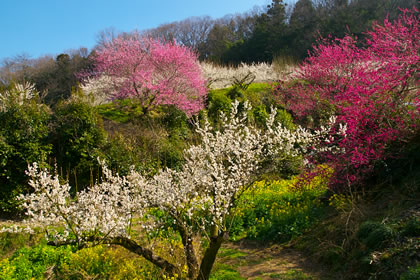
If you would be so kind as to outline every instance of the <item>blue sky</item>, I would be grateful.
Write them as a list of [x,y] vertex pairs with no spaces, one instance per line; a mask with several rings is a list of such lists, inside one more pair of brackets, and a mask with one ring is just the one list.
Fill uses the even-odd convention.
[[215,19],[228,14],[245,12],[256,6],[262,6],[272,2],[268,0],[0,0],[0,38],[2,38],[0,46],[0,61],[7,57],[13,57],[17,55],[26,54],[33,58],[45,55],[56,55],[67,50],[82,47],[92,48],[95,44],[98,32],[112,26],[118,31],[131,31],[135,29],[141,30],[155,27],[161,24],[182,20],[189,17],[208,15]]

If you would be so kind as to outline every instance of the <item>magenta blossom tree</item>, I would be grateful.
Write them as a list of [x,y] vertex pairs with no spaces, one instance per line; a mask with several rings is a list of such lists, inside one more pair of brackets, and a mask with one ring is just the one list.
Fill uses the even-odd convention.
[[107,43],[97,53],[95,74],[108,76],[112,82],[109,91],[111,98],[136,98],[143,107],[145,113],[157,105],[173,105],[188,115],[193,115],[203,108],[206,95],[206,82],[202,75],[196,54],[188,48],[172,43],[164,43],[157,40],[145,38],[135,34],[128,37],[119,37]]
[[331,114],[337,115],[338,121],[347,124],[347,136],[340,140],[340,146],[345,152],[339,155],[325,153],[322,158],[333,165],[335,172],[333,183],[337,188],[346,185],[358,185],[366,175],[370,174],[379,162],[391,157],[398,155],[399,150],[418,130],[420,115],[419,72],[420,66],[420,48],[419,11],[414,8],[410,10],[403,10],[398,20],[391,22],[386,19],[382,25],[374,24],[372,31],[366,32],[367,38],[362,47],[355,37],[347,36],[342,39],[325,39],[320,41],[309,58],[301,66],[297,78],[303,81],[291,85],[281,84],[275,92],[280,103],[293,113],[296,118],[304,120],[314,120],[314,125],[321,124],[324,118]]

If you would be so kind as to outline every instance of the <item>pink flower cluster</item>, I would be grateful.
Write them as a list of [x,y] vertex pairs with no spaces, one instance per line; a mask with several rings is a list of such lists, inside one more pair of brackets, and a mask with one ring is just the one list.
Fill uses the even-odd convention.
[[98,51],[96,57],[96,73],[108,76],[112,79],[112,87],[111,92],[113,98],[137,98],[145,110],[160,104],[173,105],[189,115],[195,114],[204,107],[205,98],[207,94],[206,83],[201,71],[196,54],[186,47],[180,46],[175,43],[164,43],[157,40],[144,38],[135,34],[129,37],[119,37],[111,41]]
[[308,115],[318,124],[330,114],[336,114],[338,122],[347,124],[346,137],[339,140],[339,145],[345,152],[339,155],[324,153],[323,159],[331,163],[336,171],[333,182],[334,186],[353,185],[361,182],[365,175],[371,172],[377,162],[396,155],[401,146],[418,128],[420,117],[420,93],[419,89],[420,49],[419,11],[414,8],[410,10],[403,10],[397,21],[392,22],[385,20],[383,25],[374,24],[372,30],[366,33],[367,40],[362,44],[355,38],[347,36],[342,39],[321,39],[311,55],[301,66],[296,77],[301,81],[291,85],[281,84],[274,90],[278,101],[289,110],[299,119],[308,119]]

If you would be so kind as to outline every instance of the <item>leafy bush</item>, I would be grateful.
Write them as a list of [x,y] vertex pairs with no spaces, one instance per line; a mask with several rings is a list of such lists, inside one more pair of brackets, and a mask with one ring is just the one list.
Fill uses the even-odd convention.
[[264,126],[266,122],[266,120],[269,114],[268,113],[266,110],[265,106],[261,105],[254,107],[253,112],[254,119],[257,125],[262,126]]
[[408,271],[401,275],[401,276],[400,280],[415,280],[420,279],[420,265],[417,265],[417,266],[408,270]]
[[161,276],[161,272],[154,268],[141,258],[132,256],[128,257],[125,251],[104,246],[100,246],[93,248],[88,248],[75,252],[72,247],[68,246],[64,247],[52,247],[42,243],[38,245],[30,248],[22,248],[15,252],[10,258],[6,258],[0,261],[0,279],[8,280],[47,279],[66,279],[70,280],[95,278],[104,279],[156,279]]
[[49,268],[56,267],[57,270],[66,262],[68,262],[71,255],[71,248],[67,246],[58,248],[51,247],[43,244],[29,248],[22,248],[17,251],[8,259],[3,259],[0,263],[0,278],[6,280],[44,279],[44,275]]
[[118,123],[125,123],[133,120],[143,115],[141,104],[131,99],[118,99],[110,103],[104,104],[97,106],[97,110],[100,115],[107,119],[114,121]]
[[393,236],[393,232],[391,228],[383,223],[370,221],[366,221],[360,225],[359,231],[358,231],[357,235],[362,241],[369,249],[378,249],[384,246],[387,242],[391,240]]
[[226,114],[230,111],[232,100],[227,95],[228,90],[226,89],[222,89],[224,90],[214,90],[209,92],[208,97],[207,103],[208,103],[207,109],[208,111],[208,117],[213,121],[217,121],[219,117],[221,112],[223,112]]
[[80,190],[94,181],[98,172],[98,166],[97,157],[104,158],[102,150],[106,143],[106,134],[102,126],[102,120],[94,108],[87,103],[80,100],[71,100],[59,103],[55,108],[49,137],[49,141],[53,144],[53,156],[57,163],[60,175],[64,176],[74,183],[73,185]]
[[[221,112],[228,113],[231,107],[231,103],[235,100],[242,102],[246,101],[251,105],[253,109],[251,117],[256,124],[263,127],[267,118],[269,109],[273,104],[273,98],[270,92],[272,85],[265,83],[251,83],[246,89],[242,89],[238,86],[234,86],[222,89],[216,89],[209,92],[207,103],[208,113],[209,118],[216,123]],[[295,126],[292,116],[285,110],[281,108],[277,109],[276,122],[281,124],[287,128],[293,130]]]
[[406,223],[401,231],[401,235],[407,237],[416,237],[420,236],[420,220],[416,218],[412,218]]
[[277,110],[276,121],[277,121],[287,128],[287,129],[294,130],[296,126],[295,125],[292,116],[285,110],[279,109]]
[[359,230],[357,234],[358,238],[363,239],[369,238],[368,237],[369,235],[378,228],[381,227],[382,224],[379,222],[370,221],[366,221],[360,225]]
[[384,246],[386,242],[390,240],[392,238],[393,234],[391,228],[383,224],[381,224],[381,225],[370,233],[365,240],[365,243],[368,248],[372,249],[376,249]]
[[156,107],[154,111],[147,115],[134,113],[142,108],[129,99],[126,99],[99,106],[99,111],[102,116],[107,119],[105,125],[106,130],[109,131],[107,146],[102,150],[110,167],[121,174],[126,175],[133,164],[138,170],[142,170],[154,172],[160,167],[179,168],[183,161],[182,152],[193,135],[191,131],[192,127],[189,119],[185,113],[174,106],[165,106],[163,105]]
[[35,244],[39,243],[39,240],[42,239],[42,236],[37,234],[18,233],[6,232],[2,232],[0,235],[0,258],[4,258],[11,255],[17,250],[25,246],[32,246]]
[[50,117],[50,112],[48,107],[38,102],[38,94],[30,84],[16,85],[8,91],[5,91],[0,94],[0,122],[2,125],[0,132],[0,213],[15,214],[18,209],[18,204],[15,199],[17,195],[25,193],[29,190],[27,184],[28,179],[25,175],[28,163],[39,162],[45,164],[47,158],[51,151],[51,145],[47,142],[48,128],[48,124]]

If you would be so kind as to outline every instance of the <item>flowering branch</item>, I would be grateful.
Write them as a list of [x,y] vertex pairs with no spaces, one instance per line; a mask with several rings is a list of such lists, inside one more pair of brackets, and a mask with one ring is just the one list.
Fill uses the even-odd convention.
[[[193,145],[184,152],[185,164],[181,170],[164,169],[152,177],[144,176],[133,169],[128,176],[122,177],[112,173],[102,161],[104,180],[88,189],[77,193],[75,197],[70,196],[70,185],[61,184],[57,175],[53,176],[38,168],[36,163],[29,167],[27,173],[31,177],[30,184],[34,189],[34,193],[19,197],[24,203],[30,223],[42,224],[47,228],[61,225],[64,229],[60,232],[52,231],[49,236],[53,245],[74,244],[80,248],[102,244],[112,244],[119,245],[141,256],[172,274],[177,271],[178,266],[163,258],[154,254],[153,246],[145,247],[139,245],[132,237],[130,231],[133,214],[136,218],[137,224],[147,232],[159,230],[167,217],[172,217],[175,228],[182,240],[189,279],[208,279],[210,271],[222,242],[228,238],[230,227],[228,222],[235,213],[236,201],[246,189],[251,188],[256,180],[266,171],[266,161],[276,160],[279,154],[297,156],[315,152],[330,136],[332,123],[318,131],[312,132],[300,127],[294,131],[290,131],[280,125],[274,125],[275,109],[268,118],[268,129],[263,131],[249,125],[246,112],[251,108],[245,103],[245,111],[240,113],[236,101],[229,116],[222,115],[223,124],[216,132],[205,119],[203,123],[196,122],[196,130],[203,140],[197,145]],[[196,237],[209,239],[209,245],[205,250],[202,259],[195,250],[193,244]],[[168,216],[164,218],[154,214],[154,209],[159,209]]]

